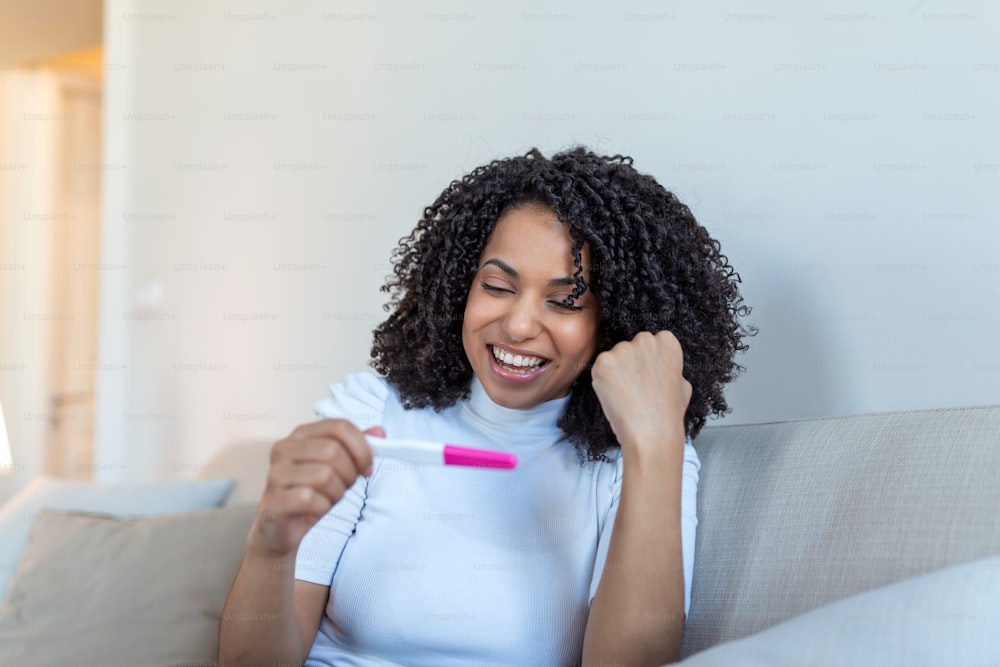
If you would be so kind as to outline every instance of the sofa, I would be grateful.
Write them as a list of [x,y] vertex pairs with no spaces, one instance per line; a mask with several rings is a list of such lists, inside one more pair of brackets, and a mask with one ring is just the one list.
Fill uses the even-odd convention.
[[[684,633],[681,664],[687,667],[761,665],[1000,665],[1000,406],[871,414],[747,425],[711,425],[694,441],[701,459],[696,556],[691,605]],[[158,493],[188,499],[200,493],[200,508],[171,512],[154,502],[152,511],[130,496],[151,487],[76,489],[74,498],[40,502],[30,488],[0,508],[0,540],[13,520],[32,524],[0,611],[0,665],[126,665],[130,667],[216,664],[216,628],[266,476],[269,441],[229,446],[200,468],[199,479],[159,484]],[[120,492],[132,512],[113,511],[80,497]]]

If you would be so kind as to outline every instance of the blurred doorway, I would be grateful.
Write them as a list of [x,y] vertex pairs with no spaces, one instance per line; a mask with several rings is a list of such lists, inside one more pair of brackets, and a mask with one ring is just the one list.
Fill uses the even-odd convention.
[[9,424],[15,460],[29,472],[89,480],[93,474],[94,375],[101,370],[97,362],[98,283],[105,268],[99,258],[102,70],[100,48],[6,69],[0,73],[0,239],[0,317],[0,358],[5,364],[0,380],[5,406],[13,403],[19,406]]

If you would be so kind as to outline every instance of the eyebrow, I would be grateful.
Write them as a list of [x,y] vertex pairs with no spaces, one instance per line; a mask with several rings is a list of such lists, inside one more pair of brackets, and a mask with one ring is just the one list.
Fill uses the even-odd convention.
[[[519,273],[512,267],[498,258],[492,258],[483,263],[483,267],[490,265],[495,266],[515,279],[520,279]],[[548,286],[576,286],[576,279],[569,277],[555,278],[548,281]]]

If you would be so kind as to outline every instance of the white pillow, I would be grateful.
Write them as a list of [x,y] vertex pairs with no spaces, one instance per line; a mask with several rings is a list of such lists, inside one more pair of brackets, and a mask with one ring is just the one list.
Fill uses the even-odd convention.
[[0,508],[0,603],[5,599],[9,582],[14,574],[30,533],[36,515],[41,508],[103,513],[122,518],[190,512],[214,508],[222,504],[232,490],[234,480],[228,479],[179,481],[116,485],[99,485],[93,483],[39,476],[31,480],[27,485]]
[[855,667],[859,665],[1000,665],[1000,556],[993,556],[903,580],[828,604],[745,638],[724,643],[691,656],[679,664],[685,667],[773,667],[809,665],[813,667]]

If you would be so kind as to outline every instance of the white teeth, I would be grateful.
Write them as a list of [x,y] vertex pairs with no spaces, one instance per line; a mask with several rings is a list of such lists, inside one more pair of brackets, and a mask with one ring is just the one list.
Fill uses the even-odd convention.
[[539,366],[544,360],[541,358],[523,355],[515,355],[509,352],[500,349],[491,345],[492,352],[496,359],[508,365],[522,368],[529,369]]

